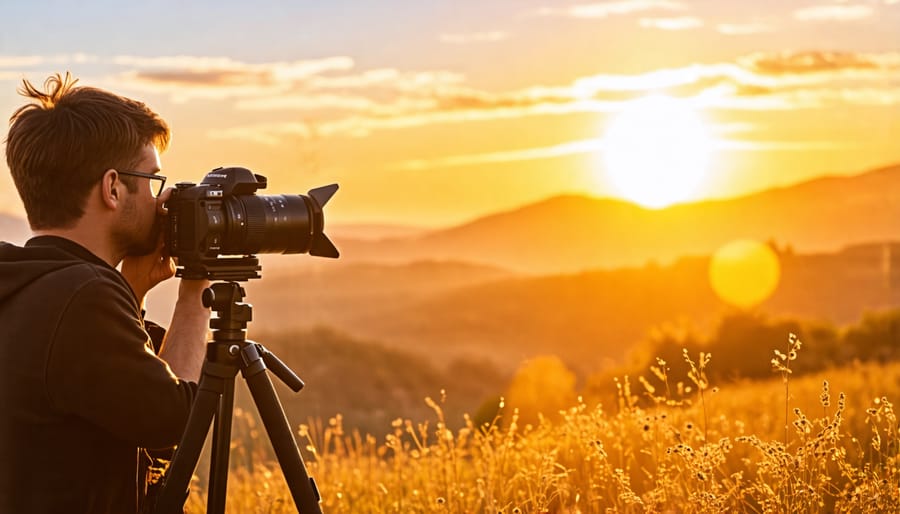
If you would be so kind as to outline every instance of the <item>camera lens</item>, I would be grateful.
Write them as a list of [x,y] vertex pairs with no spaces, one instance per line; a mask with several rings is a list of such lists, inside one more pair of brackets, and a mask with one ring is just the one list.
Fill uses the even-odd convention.
[[311,200],[303,195],[246,195],[229,197],[224,203],[226,214],[227,226],[224,232],[222,254],[236,253],[304,253],[309,251],[313,232],[311,224]]

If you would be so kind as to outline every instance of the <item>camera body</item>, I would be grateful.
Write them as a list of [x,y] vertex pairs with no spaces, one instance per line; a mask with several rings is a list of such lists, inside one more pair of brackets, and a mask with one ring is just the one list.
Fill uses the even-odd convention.
[[242,167],[215,168],[198,184],[188,182],[178,183],[166,205],[169,214],[166,229],[166,243],[169,254],[177,259],[178,267],[177,275],[189,278],[204,278],[224,280],[243,280],[259,277],[258,253],[308,253],[315,256],[337,258],[340,254],[324,233],[323,207],[339,187],[335,184],[310,190],[307,195],[256,195],[257,191],[267,186],[267,178]]

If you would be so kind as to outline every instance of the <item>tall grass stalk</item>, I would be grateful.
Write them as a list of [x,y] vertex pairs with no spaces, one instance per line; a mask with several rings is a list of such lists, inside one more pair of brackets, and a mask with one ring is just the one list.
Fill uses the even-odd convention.
[[[702,355],[692,369],[697,392],[685,388],[657,393],[652,379],[666,385],[669,377],[664,364],[642,381],[647,395],[634,396],[628,378],[617,382],[618,400],[608,412],[596,399],[582,398],[555,417],[543,416],[534,424],[520,424],[515,408],[501,407],[502,416],[486,421],[448,419],[439,401],[429,402],[435,415],[428,421],[396,420],[383,440],[346,429],[340,416],[302,426],[299,437],[311,475],[317,478],[325,513],[424,513],[441,512],[497,514],[527,513],[586,514],[613,512],[764,512],[807,513],[846,512],[900,512],[900,436],[892,399],[900,395],[900,363],[883,366],[863,365],[813,376],[795,376],[791,366],[801,343],[791,336],[787,354],[775,353],[781,381],[724,386],[720,394],[728,398],[711,409],[705,397],[708,355]],[[253,514],[278,514],[296,511],[277,466],[261,449],[268,445],[251,420],[236,419],[233,466],[226,511]],[[204,512],[204,480],[193,481],[186,512]],[[840,391],[832,409],[831,389]],[[782,392],[788,409],[782,418]],[[821,411],[821,418],[806,416]]]

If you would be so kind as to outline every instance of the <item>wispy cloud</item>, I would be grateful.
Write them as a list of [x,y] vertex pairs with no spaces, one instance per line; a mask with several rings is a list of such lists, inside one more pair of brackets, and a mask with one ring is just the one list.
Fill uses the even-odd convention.
[[503,41],[510,37],[509,33],[502,31],[491,31],[487,32],[461,33],[449,33],[441,34],[438,38],[440,42],[449,44],[462,45],[474,43],[487,43]]
[[560,16],[589,19],[604,18],[620,15],[626,15],[640,12],[657,10],[676,11],[685,10],[686,6],[681,2],[669,0],[619,0],[621,1],[585,3],[561,8],[553,7],[544,7],[537,10],[537,14],[541,16]]
[[[606,147],[605,142],[599,138],[574,141],[548,146],[505,151],[447,156],[431,159],[414,159],[396,162],[388,165],[388,169],[407,171],[418,171],[480,165],[550,159],[575,155],[591,154],[603,152]],[[816,150],[823,151],[837,151],[859,146],[852,143],[837,141],[770,141],[718,139],[711,141],[711,151],[741,151],[745,152],[760,151],[776,151],[783,152]]]
[[[692,102],[699,108],[742,110],[771,110],[814,109],[855,105],[900,105],[900,53],[866,54],[831,52],[784,52],[751,54],[730,62],[698,64],[631,75],[600,74],[581,78],[567,85],[529,88],[504,92],[487,92],[465,87],[463,77],[453,77],[452,81],[424,81],[436,87],[394,89],[391,99],[384,98],[385,87],[380,88],[380,98],[369,97],[362,91],[352,96],[317,96],[308,92],[286,97],[245,100],[238,104],[243,109],[344,109],[346,114],[316,120],[316,132],[323,136],[341,135],[359,137],[381,130],[396,130],[436,124],[463,123],[533,116],[561,115],[589,112],[613,112],[621,108],[622,102],[654,92],[663,92]],[[392,80],[382,83],[397,85],[400,76],[392,74]],[[266,128],[272,138],[278,137],[275,126]]]
[[550,146],[497,152],[448,156],[435,159],[421,160],[408,160],[395,163],[387,166],[391,169],[415,171],[429,169],[455,167],[483,164],[489,164],[555,158],[571,155],[594,153],[603,150],[603,142],[598,139],[587,139]]
[[741,36],[772,32],[776,28],[771,24],[759,22],[751,22],[749,23],[733,23],[719,24],[716,28],[719,33],[731,36]]
[[35,66],[46,62],[47,58],[40,56],[0,56],[0,68],[26,68]]
[[824,74],[829,73],[879,72],[897,72],[900,67],[900,53],[866,54],[843,52],[808,51],[799,52],[755,53],[738,60],[739,64],[745,68],[757,74],[770,76]]
[[112,63],[130,69],[116,76],[116,81],[129,88],[159,93],[170,94],[174,101],[183,102],[195,98],[202,98],[223,100],[235,97],[269,96],[283,93],[323,73],[346,71],[354,67],[354,61],[347,57],[335,57],[313,60],[283,61],[258,64],[252,64],[223,57],[202,57],[190,56],[152,57],[119,56],[112,58]]
[[661,18],[640,18],[639,23],[640,27],[648,28],[671,31],[678,31],[689,30],[699,28],[704,26],[704,22],[700,18],[689,16],[681,16],[683,17]]
[[285,139],[312,139],[316,134],[314,129],[309,123],[297,122],[279,122],[247,125],[211,130],[207,135],[213,139],[236,140],[248,141],[270,146],[274,146],[284,143]]
[[795,11],[794,16],[797,20],[804,21],[834,21],[841,22],[856,21],[869,18],[875,14],[875,10],[869,5],[859,4],[844,4],[834,5],[830,4],[828,5],[820,5],[803,8]]
[[721,140],[716,142],[713,146],[715,150],[739,151],[781,151],[785,152],[792,151],[807,151],[811,150],[824,151],[840,151],[861,146],[857,143],[842,141],[765,141],[743,140]]
[[104,65],[119,66],[105,85],[167,95],[173,102],[197,99],[221,102],[221,109],[270,112],[272,121],[262,125],[218,127],[211,137],[248,139],[265,144],[278,144],[280,138],[331,137],[363,137],[375,131],[406,129],[438,124],[468,123],[536,116],[562,116],[577,113],[601,113],[618,111],[624,102],[651,93],[662,93],[688,101],[699,108],[759,111],[834,108],[856,105],[900,106],[900,52],[870,53],[805,51],[753,53],[730,61],[700,63],[633,74],[600,74],[585,76],[566,84],[493,91],[471,87],[463,74],[441,70],[358,69],[352,59],[341,56],[314,60],[249,63],[233,59],[186,56],[150,58],[127,56],[104,58],[82,55],[43,58],[0,56],[0,74],[46,64],[51,60],[102,60]]

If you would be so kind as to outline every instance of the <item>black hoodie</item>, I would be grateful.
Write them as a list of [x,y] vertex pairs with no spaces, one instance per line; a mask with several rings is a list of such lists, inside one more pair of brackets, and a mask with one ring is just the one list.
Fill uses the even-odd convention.
[[30,239],[23,248],[0,242],[0,513],[134,513],[145,485],[138,464],[140,448],[159,448],[175,446],[184,430],[197,384],[178,379],[164,361],[155,356],[135,294],[119,272],[84,248],[64,238],[43,236]]

